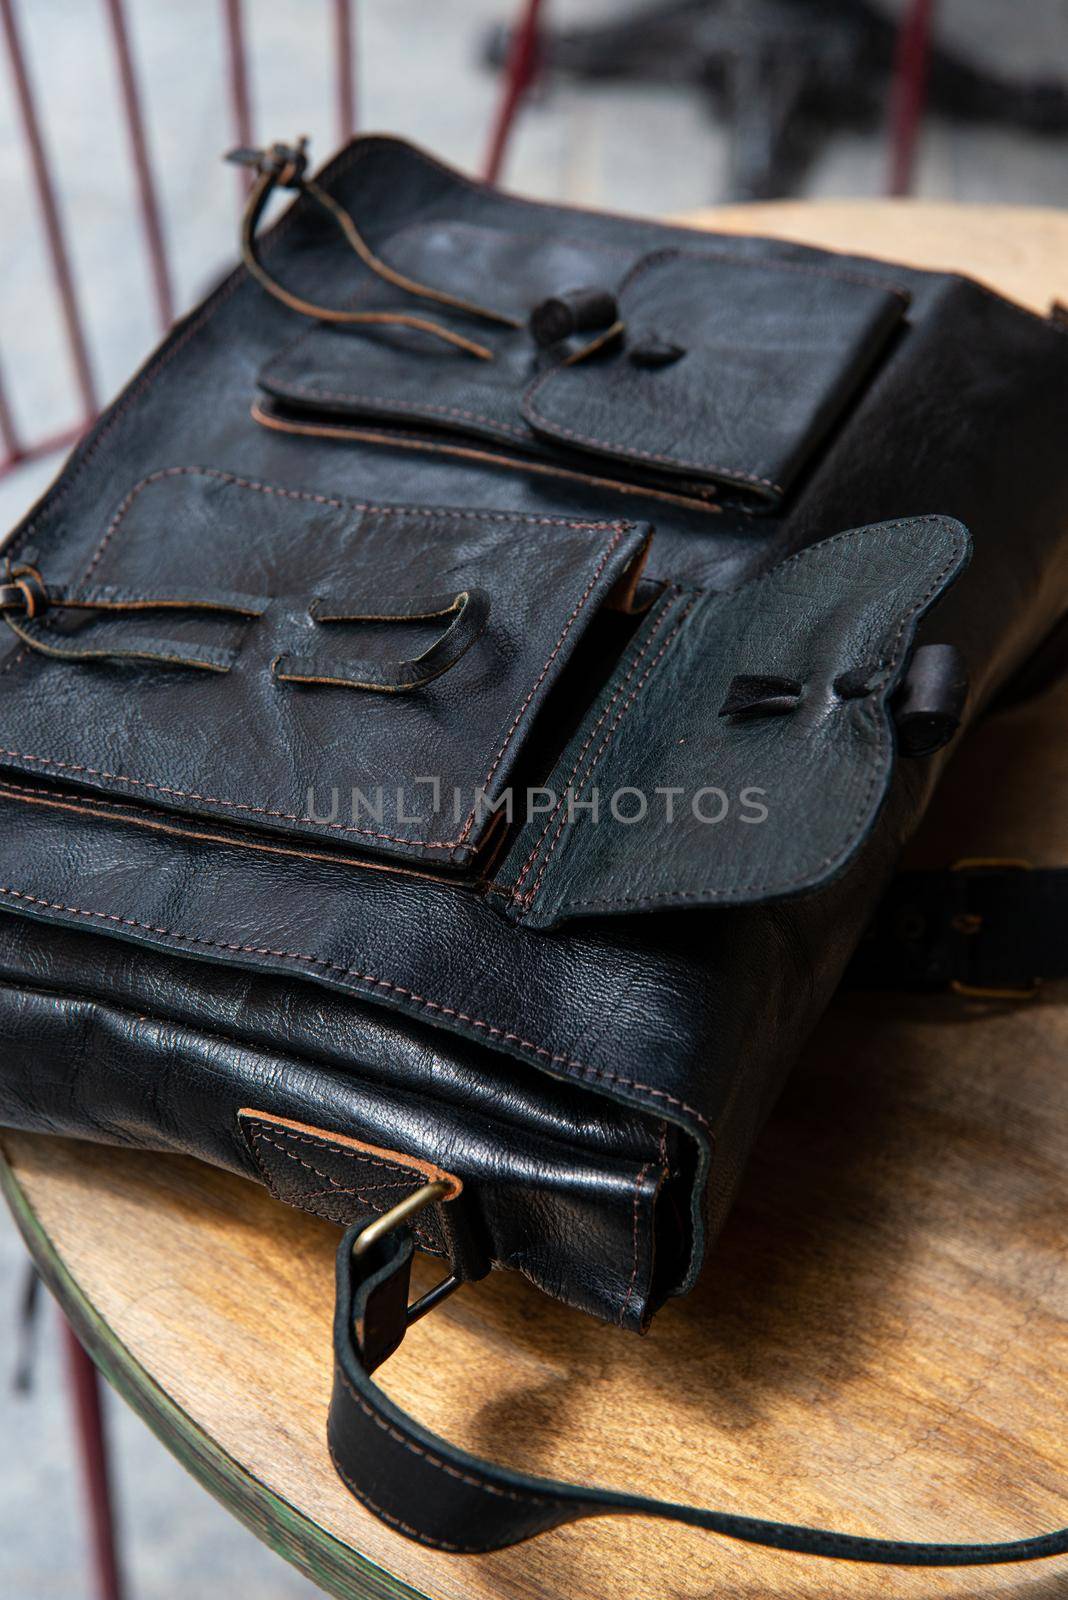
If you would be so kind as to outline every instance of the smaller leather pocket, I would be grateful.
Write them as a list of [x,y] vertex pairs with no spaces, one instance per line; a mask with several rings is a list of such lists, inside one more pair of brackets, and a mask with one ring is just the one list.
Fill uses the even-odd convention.
[[970,538],[961,524],[936,516],[853,529],[812,546],[731,592],[668,590],[651,609],[617,672],[547,782],[551,807],[528,821],[501,869],[496,887],[507,915],[532,927],[548,927],[571,918],[780,899],[816,888],[846,867],[870,832],[889,788],[896,754],[890,699],[906,668],[918,622],[968,562]]
[[[840,425],[904,316],[909,296],[892,284],[845,268],[694,249],[663,249],[644,255],[534,239],[456,223],[405,231],[389,251],[403,271],[449,286],[493,283],[520,326],[488,328],[448,308],[435,313],[442,326],[482,340],[491,359],[481,360],[410,329],[315,326],[270,360],[258,375],[269,409],[257,413],[269,425],[301,432],[300,422],[408,430],[430,448],[478,442],[517,466],[532,461],[706,502],[724,487],[767,504],[781,501],[835,427]],[[582,354],[582,338],[540,350],[526,322],[538,302],[583,283],[600,287],[616,298],[622,330],[593,353]],[[392,303],[377,285],[360,302],[366,308]]]
[[659,473],[728,484],[778,503],[841,415],[903,315],[908,297],[899,289],[844,271],[785,262],[720,257],[667,249],[644,258],[627,277],[617,297],[626,340],[585,362],[556,364],[535,379],[523,395],[522,415],[540,438]]
[[4,612],[19,630],[0,678],[0,766],[109,796],[108,804],[141,807],[447,868],[466,867],[498,820],[493,807],[508,785],[537,716],[602,607],[628,609],[649,536],[642,526],[505,512],[366,504],[313,491],[260,483],[212,469],[176,466],[136,484],[107,524],[87,571],[34,576],[33,616]]

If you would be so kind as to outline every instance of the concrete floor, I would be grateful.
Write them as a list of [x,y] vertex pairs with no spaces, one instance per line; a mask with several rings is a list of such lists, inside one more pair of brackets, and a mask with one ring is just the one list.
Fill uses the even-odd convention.
[[[114,391],[155,342],[152,307],[132,209],[132,190],[101,7],[74,0],[24,0],[18,8],[44,109],[102,396]],[[507,172],[509,186],[534,195],[648,213],[678,212],[724,199],[725,141],[700,98],[683,89],[550,86],[520,121]],[[232,141],[218,0],[127,0],[181,309],[188,307],[234,256],[236,178],[217,158]],[[17,1399],[6,1382],[15,1358],[14,1318],[24,1254],[6,1214],[0,1221],[0,1589],[3,1600],[91,1600],[54,1312],[45,1307],[35,1393]],[[471,172],[480,166],[495,96],[494,80],[477,66],[482,30],[514,9],[506,0],[393,0],[357,7],[360,126],[402,132]],[[109,1399],[132,1600],[199,1600],[222,1594],[284,1600],[317,1592],[241,1529],[192,1482],[127,1410]],[[28,437],[60,427],[76,414],[9,85],[0,71],[0,216],[15,220],[0,233],[0,354],[20,426]],[[311,133],[318,159],[336,142],[329,74],[329,8],[324,0],[248,0],[257,134],[269,138]],[[916,191],[926,197],[1068,205],[1068,170],[1063,143],[987,128],[954,129],[932,118],[925,131]],[[878,194],[883,182],[886,149],[876,137],[836,138],[817,163],[805,187],[810,196]],[[1068,16],[1063,0],[1029,0],[1046,69],[1068,74]],[[974,35],[1000,60],[997,30],[1013,12],[1013,65],[1028,70],[1021,10],[967,0]],[[0,535],[26,510],[58,468],[55,460],[36,464],[0,483]],[[563,24],[619,13],[615,0],[554,0],[553,15]]]

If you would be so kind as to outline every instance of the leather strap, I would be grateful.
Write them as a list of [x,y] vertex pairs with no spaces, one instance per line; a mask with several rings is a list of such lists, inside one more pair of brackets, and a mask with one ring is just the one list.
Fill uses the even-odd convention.
[[1032,868],[1024,860],[965,860],[948,869],[903,872],[890,884],[874,922],[854,957],[845,980],[854,988],[932,990],[949,987],[962,994],[990,998],[1021,999],[1033,994],[1042,981],[1068,977],[1068,868]]
[[226,673],[233,666],[237,650],[186,640],[176,640],[125,633],[115,640],[93,644],[79,643],[76,635],[41,631],[49,611],[86,612],[106,618],[163,610],[175,610],[232,615],[252,620],[262,615],[269,603],[265,598],[224,591],[205,597],[192,590],[171,587],[165,595],[145,595],[109,586],[78,590],[47,584],[35,568],[26,565],[9,569],[0,585],[0,618],[24,646],[37,653],[63,661],[133,660]]
[[988,1544],[939,1544],[871,1538],[776,1522],[529,1476],[469,1455],[427,1431],[403,1412],[371,1381],[370,1372],[400,1344],[405,1332],[408,1275],[413,1251],[413,1237],[406,1226],[384,1235],[359,1258],[353,1253],[362,1225],[345,1234],[337,1253],[334,1384],[328,1423],[329,1446],[337,1471],[356,1498],[384,1521],[417,1542],[446,1552],[477,1553],[503,1548],[580,1518],[610,1514],[643,1515],[683,1523],[740,1541],[817,1556],[897,1566],[971,1566],[1028,1561],[1068,1553],[1068,1528],[1034,1537]]
[[403,693],[429,683],[454,667],[485,631],[492,603],[486,591],[474,586],[458,594],[397,601],[384,600],[371,612],[365,602],[338,602],[316,599],[309,610],[314,621],[321,624],[429,620],[452,616],[452,622],[430,647],[412,660],[382,661],[358,659],[340,661],[324,657],[279,656],[273,664],[273,674],[278,681],[346,687],[386,693]]

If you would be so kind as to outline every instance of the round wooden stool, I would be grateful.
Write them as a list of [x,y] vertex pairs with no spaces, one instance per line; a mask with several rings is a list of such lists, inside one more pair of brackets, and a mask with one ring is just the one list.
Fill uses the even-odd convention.
[[[379,1376],[385,1388],[433,1430],[519,1468],[767,1516],[908,1539],[1003,1540],[1063,1525],[1068,1474],[1068,1266],[1063,1252],[1068,1191],[1068,985],[1052,985],[1023,1005],[934,997],[844,997],[826,1018],[763,1135],[736,1210],[694,1296],[663,1311],[642,1341],[551,1304],[518,1277],[501,1274],[461,1292],[417,1327]],[[3,1186],[35,1259],[101,1370],[199,1479],[267,1542],[334,1596],[425,1596],[440,1600],[849,1600],[853,1597],[1049,1600],[1068,1594],[1068,1562],[950,1571],[876,1569],[753,1549],[648,1519],[606,1519],[573,1525],[516,1549],[474,1558],[435,1554],[393,1533],[354,1502],[335,1477],[325,1445],[335,1231],[246,1182],[184,1159],[6,1133]],[[975,274],[1039,311],[1068,290],[1068,217],[1038,211],[859,202],[734,208],[697,219],[715,228],[778,235]],[[964,746],[913,856],[922,865],[986,855],[1068,865],[1068,685],[989,722]],[[437,1264],[423,1261],[416,1287],[430,1286]]]

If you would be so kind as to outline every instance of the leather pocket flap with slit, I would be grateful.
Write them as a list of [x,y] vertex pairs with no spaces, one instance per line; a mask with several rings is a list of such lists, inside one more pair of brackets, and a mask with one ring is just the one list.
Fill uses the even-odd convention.
[[[35,615],[9,618],[19,630],[0,675],[0,765],[138,807],[322,842],[450,869],[467,866],[497,820],[492,806],[505,789],[539,712],[602,606],[627,608],[649,538],[642,526],[506,512],[366,504],[318,492],[250,481],[215,469],[177,467],[156,472],[132,489],[103,531],[88,572],[45,572],[24,580]],[[151,629],[166,631],[165,650],[145,647]]]
[[571,918],[690,906],[753,903],[795,895],[825,883],[849,863],[874,823],[889,787],[896,750],[889,700],[905,671],[918,622],[966,565],[971,541],[961,524],[941,517],[923,517],[851,530],[810,547],[732,592],[669,591],[653,606],[612,681],[546,782],[556,807],[528,821],[503,865],[496,886],[507,915],[532,927],[548,927]]
[[645,257],[628,276],[617,297],[625,336],[589,360],[554,365],[531,382],[523,398],[522,413],[539,438],[657,472],[726,483],[774,503],[780,501],[847,407],[904,314],[909,297],[894,285],[849,272],[795,263],[666,250]]

